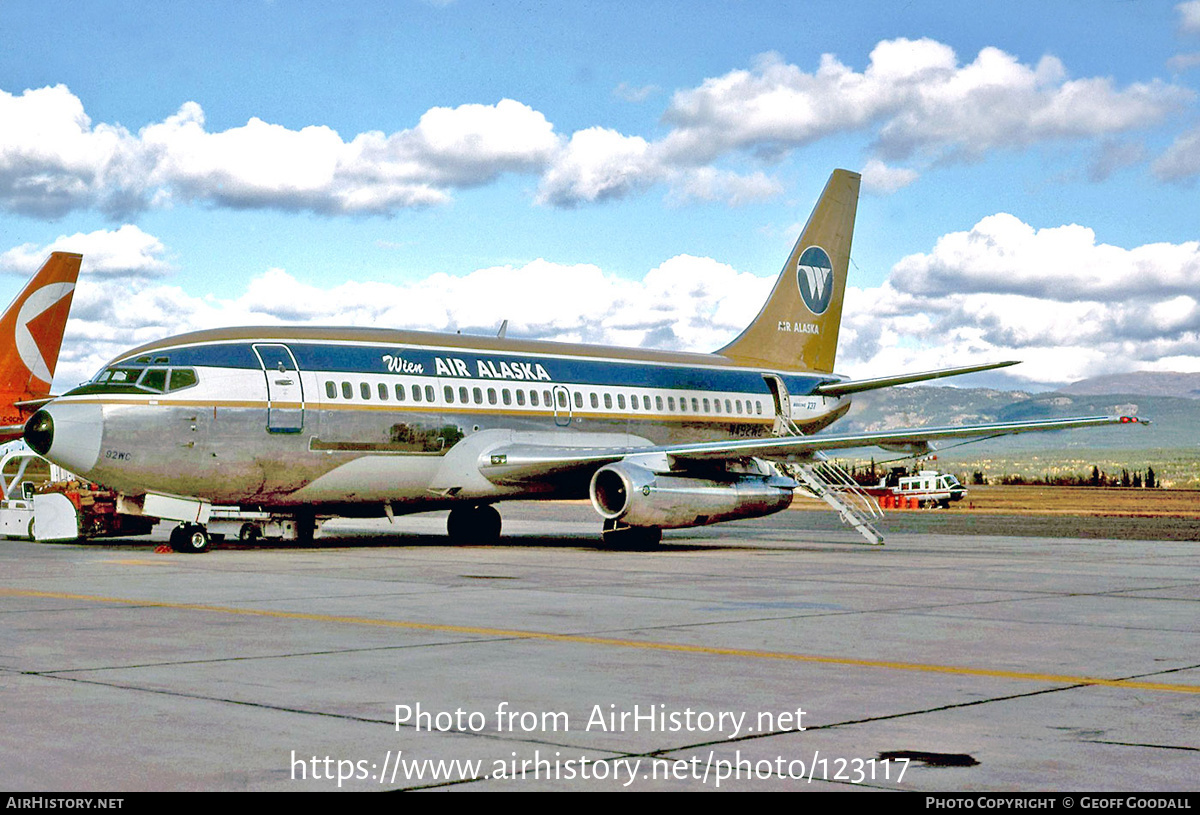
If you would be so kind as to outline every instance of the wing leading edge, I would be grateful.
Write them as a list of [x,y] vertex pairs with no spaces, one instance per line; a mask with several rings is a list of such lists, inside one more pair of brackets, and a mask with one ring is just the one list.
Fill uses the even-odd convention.
[[601,466],[632,456],[646,461],[658,457],[671,468],[685,468],[690,464],[711,464],[718,461],[756,457],[769,458],[812,458],[823,451],[878,446],[887,449],[927,449],[930,442],[949,440],[986,438],[1014,434],[1124,424],[1150,424],[1147,420],[1126,416],[1095,416],[1052,420],[1038,420],[927,428],[908,428],[876,433],[834,434],[716,441],[676,445],[578,448],[555,445],[520,444],[504,445],[488,450],[480,463],[480,472],[493,483],[523,483]]

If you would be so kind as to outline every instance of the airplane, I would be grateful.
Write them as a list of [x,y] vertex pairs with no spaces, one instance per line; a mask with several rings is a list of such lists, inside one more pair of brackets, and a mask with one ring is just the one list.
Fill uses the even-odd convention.
[[27,421],[37,408],[49,400],[50,390],[82,258],[78,253],[53,252],[0,317],[0,443],[21,438]]
[[485,544],[499,540],[502,520],[494,504],[512,499],[589,499],[602,520],[602,538],[613,545],[646,546],[661,541],[662,531],[767,515],[788,507],[800,475],[812,489],[808,466],[828,450],[873,446],[924,454],[937,441],[1136,422],[1136,418],[1105,416],[851,434],[815,433],[846,413],[856,392],[1001,367],[1013,362],[988,363],[855,381],[833,373],[861,175],[837,169],[830,178],[761,311],[739,336],[714,354],[689,353],[369,328],[274,327],[207,329],[152,342],[117,356],[89,382],[55,399],[31,417],[24,436],[32,449],[70,471],[124,493],[119,510],[178,522],[170,545],[180,552],[206,552],[212,541],[205,525],[215,504],[245,507],[293,517],[301,540],[311,540],[318,523],[333,517],[379,517],[449,508],[447,530],[452,541]]

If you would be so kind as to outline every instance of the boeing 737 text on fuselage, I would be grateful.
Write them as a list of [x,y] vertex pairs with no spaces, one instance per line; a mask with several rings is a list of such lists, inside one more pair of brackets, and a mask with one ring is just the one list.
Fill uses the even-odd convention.
[[32,417],[24,435],[33,449],[73,472],[124,493],[123,510],[181,522],[171,541],[180,551],[204,551],[210,544],[205,525],[212,505],[234,505],[293,515],[307,537],[321,520],[337,516],[384,516],[449,508],[449,533],[457,541],[490,542],[499,537],[501,521],[493,505],[509,499],[589,499],[602,519],[605,539],[643,543],[660,539],[662,530],[765,515],[787,507],[799,482],[781,460],[804,467],[828,450],[869,446],[919,451],[938,441],[1128,422],[1117,416],[851,434],[814,434],[847,412],[854,392],[999,367],[1003,362],[852,381],[833,374],[860,176],[835,170],[759,315],[730,345],[710,355],[375,329],[311,328],[235,328],[191,333],[148,344],[120,355],[88,383],[59,397]]

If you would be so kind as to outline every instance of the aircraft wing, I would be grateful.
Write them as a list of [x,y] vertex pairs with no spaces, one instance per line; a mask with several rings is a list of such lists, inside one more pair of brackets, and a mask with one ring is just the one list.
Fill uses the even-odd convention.
[[975,439],[1022,433],[1122,424],[1150,424],[1147,420],[1126,416],[1096,416],[1050,420],[1035,420],[974,425],[899,429],[882,432],[740,439],[661,446],[575,448],[555,445],[513,444],[490,449],[480,465],[480,472],[492,482],[515,484],[601,466],[631,456],[642,458],[661,456],[672,466],[752,457],[775,458],[812,458],[823,451],[878,446],[887,449],[928,450],[930,442],[957,439]]

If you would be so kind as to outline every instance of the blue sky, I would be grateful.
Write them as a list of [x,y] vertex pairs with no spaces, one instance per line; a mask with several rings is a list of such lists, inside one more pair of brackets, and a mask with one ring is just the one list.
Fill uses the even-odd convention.
[[0,0],[0,295],[11,296],[52,248],[85,252],[85,265],[56,385],[74,384],[126,347],[163,335],[213,325],[294,322],[486,331],[509,318],[511,335],[709,351],[725,343],[754,315],[831,169],[841,166],[865,172],[838,370],[858,376],[1015,357],[1027,364],[970,383],[1038,388],[1120,370],[1200,370],[1200,246],[1196,245],[1200,134],[1200,2],[1185,2],[617,3],[358,2],[59,3]]

